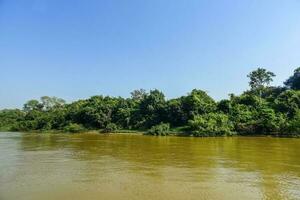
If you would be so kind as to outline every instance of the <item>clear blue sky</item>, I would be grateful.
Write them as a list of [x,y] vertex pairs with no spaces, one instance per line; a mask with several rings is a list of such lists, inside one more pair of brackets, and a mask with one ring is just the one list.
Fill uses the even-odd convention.
[[239,93],[248,88],[246,75],[252,70],[259,66],[265,67],[277,74],[274,84],[279,85],[300,65],[300,0],[294,0],[214,0],[72,0],[0,0],[0,108],[8,108],[21,107],[26,100],[46,95],[61,97],[69,101],[100,94],[127,97],[132,90],[140,88],[150,89],[157,88],[162,90],[168,98],[183,95],[195,88],[206,90],[216,99],[227,98],[228,93]]

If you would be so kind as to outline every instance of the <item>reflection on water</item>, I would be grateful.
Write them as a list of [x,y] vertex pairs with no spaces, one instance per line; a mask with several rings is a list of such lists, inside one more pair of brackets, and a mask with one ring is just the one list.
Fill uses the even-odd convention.
[[103,135],[89,134],[67,135],[61,134],[53,135],[9,133],[0,133],[0,200],[4,200],[71,199],[110,199],[115,200],[126,199],[130,200],[151,199],[159,200],[202,199],[300,199],[300,139],[235,137],[229,138],[195,138],[173,137],[157,137],[133,135]]

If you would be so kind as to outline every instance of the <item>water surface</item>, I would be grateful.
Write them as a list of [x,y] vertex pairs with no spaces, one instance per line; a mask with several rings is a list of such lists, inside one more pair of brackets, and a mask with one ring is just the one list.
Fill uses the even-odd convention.
[[300,199],[300,139],[282,138],[254,137],[210,138],[172,137],[158,137],[135,135],[117,135],[83,134],[72,135],[60,134],[51,135],[40,134],[0,133],[0,200],[86,200],[102,199],[117,200],[161,200],[242,199]]

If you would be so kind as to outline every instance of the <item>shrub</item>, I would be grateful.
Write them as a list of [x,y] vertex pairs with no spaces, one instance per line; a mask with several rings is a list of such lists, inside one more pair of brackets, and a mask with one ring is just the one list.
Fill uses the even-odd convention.
[[147,134],[153,135],[164,136],[168,135],[169,133],[170,128],[170,124],[166,123],[161,123],[161,124],[153,126],[148,130]]
[[104,133],[113,133],[117,131],[118,130],[118,126],[114,123],[108,123],[104,129],[101,131]]
[[287,130],[289,134],[299,134],[300,132],[300,111],[298,111],[293,119],[289,122],[287,126]]
[[227,115],[218,113],[210,113],[208,114],[195,116],[194,119],[189,121],[188,124],[188,128],[192,133],[195,136],[221,136],[232,135],[235,133],[231,130],[233,130],[233,126],[229,119]]
[[79,133],[85,131],[85,129],[82,125],[74,123],[69,123],[69,124],[65,126],[63,130],[66,132],[75,133]]

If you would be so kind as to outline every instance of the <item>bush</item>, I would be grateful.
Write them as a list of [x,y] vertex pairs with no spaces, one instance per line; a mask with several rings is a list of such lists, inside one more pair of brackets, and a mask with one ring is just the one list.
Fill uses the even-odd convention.
[[101,131],[104,133],[113,133],[117,131],[118,130],[118,126],[114,123],[108,123],[104,129]]
[[296,135],[300,133],[300,111],[298,111],[293,119],[289,122],[287,126],[287,130],[289,134],[294,134]]
[[69,123],[69,124],[65,126],[63,130],[66,132],[75,133],[79,133],[85,131],[85,129],[82,125],[74,123]]
[[164,136],[168,135],[169,133],[170,128],[170,124],[166,123],[161,123],[161,124],[153,126],[148,130],[147,134],[153,135]]
[[193,136],[223,136],[232,135],[235,133],[231,130],[233,130],[233,126],[229,119],[227,115],[218,113],[210,113],[208,114],[195,116],[194,119],[189,121],[188,124],[188,129],[192,132]]

